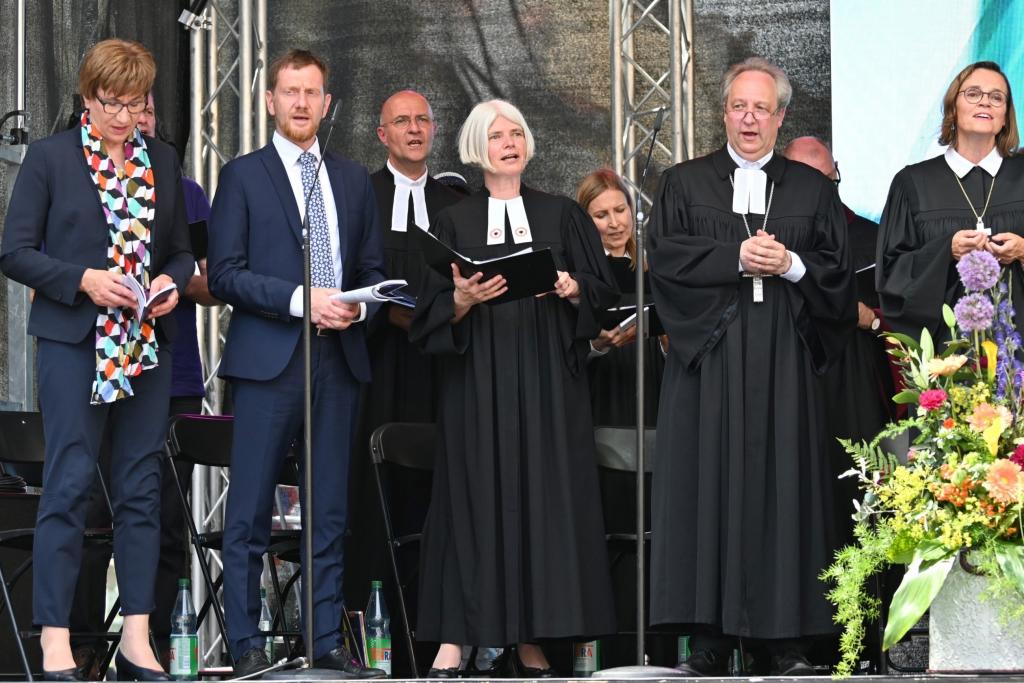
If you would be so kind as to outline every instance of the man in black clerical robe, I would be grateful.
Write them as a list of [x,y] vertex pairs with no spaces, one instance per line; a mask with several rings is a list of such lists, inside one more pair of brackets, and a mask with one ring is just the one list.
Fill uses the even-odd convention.
[[678,624],[693,635],[693,654],[678,667],[687,676],[724,675],[728,656],[740,637],[746,648],[755,640],[771,654],[772,673],[801,676],[815,672],[802,652],[808,637],[835,631],[819,572],[829,564],[835,545],[831,469],[827,466],[822,374],[837,357],[856,322],[853,270],[846,243],[846,222],[834,184],[812,168],[789,161],[772,151],[792,92],[784,71],[760,58],[751,58],[729,69],[722,86],[727,145],[711,155],[679,164],[663,174],[653,210],[649,253],[652,293],[670,343],[660,402],[652,501],[651,622]]
[[[367,338],[373,381],[364,386],[359,424],[350,472],[348,558],[345,586],[348,604],[365,605],[372,580],[390,577],[383,520],[379,506],[369,450],[369,438],[376,428],[388,422],[432,422],[437,412],[434,360],[409,343],[408,332],[413,310],[396,304],[384,304],[368,325]],[[417,294],[423,274],[422,257],[409,233],[414,230],[427,230],[440,210],[459,201],[462,197],[428,175],[427,166],[435,129],[431,106],[421,94],[408,90],[394,93],[383,103],[377,135],[388,152],[385,166],[371,176],[378,206],[387,278],[408,280],[407,291]],[[396,529],[421,528],[429,501],[430,479],[414,473],[390,473],[389,503]],[[405,667],[404,640],[394,638],[396,667]],[[385,602],[396,607],[398,598],[391,581],[385,581]],[[417,598],[414,588],[405,594],[411,620],[415,618]],[[399,561],[415,568],[416,558],[406,554]]]
[[[847,226],[847,241],[856,276],[858,318],[857,329],[852,331],[839,360],[829,369],[824,378],[828,399],[825,404],[829,438],[828,443],[829,462],[836,477],[852,466],[853,460],[838,441],[838,437],[856,441],[872,439],[895,415],[893,376],[881,336],[882,324],[874,282],[874,266],[878,227],[877,223],[856,214],[844,204],[843,208]],[[838,167],[828,147],[820,140],[810,135],[792,140],[783,151],[786,158],[806,164],[816,169],[838,185]],[[837,480],[834,518],[840,542],[845,545],[853,540],[852,500],[860,494],[855,478]]]

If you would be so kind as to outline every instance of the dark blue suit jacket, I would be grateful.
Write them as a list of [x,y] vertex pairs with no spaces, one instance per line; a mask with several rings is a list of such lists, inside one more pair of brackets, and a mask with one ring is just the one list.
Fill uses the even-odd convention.
[[[291,294],[304,278],[300,213],[281,158],[272,143],[262,149],[229,162],[221,171],[211,213],[208,260],[209,286],[212,295],[234,306],[219,376],[255,380],[269,380],[280,374],[294,353],[302,332],[302,320],[289,315]],[[385,280],[375,198],[369,176],[364,167],[327,152],[323,156],[338,213],[343,290],[357,289]],[[351,372],[361,382],[369,381],[370,371],[363,323],[355,323],[338,336]],[[368,305],[367,320],[378,306]]]
[[[0,269],[10,278],[36,290],[29,319],[28,332],[42,338],[68,343],[81,342],[95,327],[98,307],[78,288],[86,268],[106,270],[108,230],[106,220],[82,150],[80,129],[76,127],[30,144],[16,180],[6,218],[0,260]],[[191,252],[177,156],[170,146],[147,137],[146,141],[156,181],[156,214],[151,229],[151,277],[166,273],[174,280],[182,296],[196,265]],[[156,319],[157,332],[163,339],[172,340],[177,326],[172,314]]]

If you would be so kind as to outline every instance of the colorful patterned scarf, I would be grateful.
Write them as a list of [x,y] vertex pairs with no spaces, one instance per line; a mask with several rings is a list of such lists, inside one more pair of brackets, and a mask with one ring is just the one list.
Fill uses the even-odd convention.
[[[151,228],[155,213],[155,186],[153,173],[146,145],[138,130],[125,145],[125,162],[123,171],[119,171],[107,153],[105,142],[92,125],[87,111],[82,114],[81,129],[83,151],[108,225],[107,271],[134,276],[147,292],[150,286]],[[138,320],[133,308],[101,308],[96,322],[96,377],[92,387],[91,405],[110,403],[133,395],[130,379],[157,365],[157,344],[153,319]]]

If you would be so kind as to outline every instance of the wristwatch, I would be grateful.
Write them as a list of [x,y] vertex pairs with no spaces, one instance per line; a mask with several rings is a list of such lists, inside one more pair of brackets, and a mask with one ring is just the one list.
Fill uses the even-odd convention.
[[881,325],[881,321],[879,317],[876,316],[872,321],[870,325],[870,331],[876,332],[880,329]]

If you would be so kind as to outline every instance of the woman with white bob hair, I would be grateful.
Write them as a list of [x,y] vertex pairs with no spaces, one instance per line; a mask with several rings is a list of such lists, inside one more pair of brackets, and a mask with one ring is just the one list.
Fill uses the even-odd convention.
[[440,213],[431,230],[439,239],[470,259],[492,259],[528,249],[551,249],[557,271],[548,294],[509,300],[505,278],[462,277],[453,263],[450,279],[432,272],[422,287],[412,326],[412,339],[440,359],[440,443],[422,549],[418,638],[442,643],[429,675],[434,678],[458,677],[461,645],[508,647],[493,672],[535,678],[555,675],[537,641],[550,638],[594,636],[613,632],[615,624],[595,460],[593,431],[585,366],[591,339],[598,335],[600,313],[616,301],[616,292],[598,234],[590,218],[574,201],[526,187],[520,179],[534,151],[534,139],[520,111],[508,102],[493,100],[477,104],[459,132],[460,159],[483,169],[484,188]]

